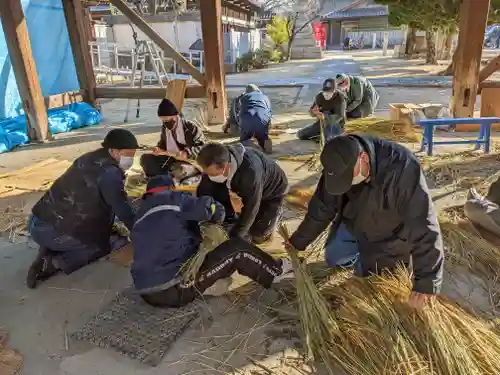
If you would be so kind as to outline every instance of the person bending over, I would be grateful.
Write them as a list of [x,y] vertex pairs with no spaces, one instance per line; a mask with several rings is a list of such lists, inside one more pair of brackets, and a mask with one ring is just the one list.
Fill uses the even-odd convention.
[[228,240],[207,254],[193,284],[186,284],[181,274],[181,268],[199,249],[201,242],[199,223],[210,222],[221,223],[224,219],[224,207],[209,196],[194,197],[188,193],[173,191],[173,180],[167,175],[152,177],[147,186],[147,190],[143,197],[131,235],[134,251],[134,257],[131,272],[136,290],[148,304],[159,307],[181,307],[193,301],[200,295],[221,295],[228,291],[231,276],[236,270],[240,274],[246,276],[267,288],[273,283],[280,280],[290,273],[292,268],[289,260],[281,260],[275,259],[260,249],[238,238]]
[[346,94],[346,114],[347,118],[364,118],[373,115],[379,99],[379,96],[372,84],[367,78],[360,76],[354,76],[342,74],[338,74],[336,78],[337,85],[340,90]]
[[[288,181],[285,173],[278,164],[260,151],[240,144],[229,146],[216,143],[205,145],[198,156],[197,162],[203,169],[205,173],[197,189],[197,196],[208,195],[225,206],[227,221],[235,223],[230,232],[231,237],[239,237],[257,244],[264,243],[271,239],[275,232],[283,211],[284,198],[288,188]],[[231,202],[229,193],[230,189],[242,199],[243,205],[240,216],[236,218]]]
[[326,143],[320,157],[324,169],[303,221],[285,245],[302,251],[333,222],[325,250],[326,261],[331,267],[355,265],[357,275],[366,276],[386,269],[394,270],[399,263],[410,267],[410,258],[413,269],[413,290],[408,303],[419,309],[434,295],[440,292],[442,282],[444,258],[442,237],[435,209],[419,162],[409,149],[396,143],[366,136],[350,135],[341,135],[330,140]]
[[135,153],[139,146],[135,136],[126,129],[113,129],[106,136],[100,149],[85,154],[75,160],[70,168],[54,182],[50,189],[33,207],[29,225],[29,230],[32,238],[40,247],[37,257],[28,271],[27,284],[29,288],[35,288],[38,281],[45,280],[59,271],[69,274],[93,261],[126,244],[128,240],[111,235],[115,214],[130,231],[135,217],[134,212],[128,201],[124,188],[125,171],[132,166]]

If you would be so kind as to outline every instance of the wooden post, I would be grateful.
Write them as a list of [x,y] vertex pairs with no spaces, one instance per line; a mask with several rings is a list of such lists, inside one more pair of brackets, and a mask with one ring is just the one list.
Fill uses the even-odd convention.
[[88,19],[86,16],[80,0],[62,0],[66,22],[77,74],[81,90],[85,90],[85,101],[95,107],[96,103],[95,89],[96,83],[87,36],[88,34]]
[[30,139],[42,141],[47,139],[50,134],[48,126],[48,118],[43,95],[41,90],[34,60],[32,55],[32,51],[24,13],[21,4],[21,0],[0,0],[0,12],[3,30],[7,44],[9,55],[15,75],[17,84],[29,126],[29,132]]
[[463,0],[460,12],[459,37],[458,47],[454,57],[454,63],[453,86],[451,107],[454,117],[473,117],[478,85],[478,80],[483,44],[484,36],[490,3],[490,0]]
[[487,64],[479,73],[479,83],[483,82],[484,81],[490,76],[498,70],[500,70],[500,55],[498,55],[487,63]]
[[112,4],[148,37],[161,49],[164,51],[166,57],[170,57],[184,70],[201,84],[204,84],[205,76],[191,64],[151,27],[144,20],[144,19],[131,8],[122,0],[110,0],[111,5]]
[[208,110],[209,124],[222,123],[226,121],[227,107],[227,103],[225,89],[225,79],[223,51],[221,0],[202,0],[200,4],[202,30],[204,49],[206,84],[208,103]]
[[180,114],[183,108],[184,100],[186,95],[187,81],[183,79],[173,79],[168,82],[166,88],[166,93],[165,98],[169,99],[176,107]]

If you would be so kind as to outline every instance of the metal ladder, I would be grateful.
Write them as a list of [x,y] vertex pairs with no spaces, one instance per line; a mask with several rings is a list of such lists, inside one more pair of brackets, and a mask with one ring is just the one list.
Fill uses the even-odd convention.
[[[163,81],[164,76],[168,81],[170,80],[165,68],[163,59],[155,43],[151,41],[136,41],[136,46],[132,60],[132,65],[131,88],[135,87],[137,68],[140,63],[140,69],[139,88],[143,87],[146,71],[146,62],[148,57],[153,67],[155,75],[160,87],[164,88]],[[129,114],[131,99],[128,99],[124,121],[124,123],[127,123]],[[140,99],[137,99],[136,119],[140,117]]]

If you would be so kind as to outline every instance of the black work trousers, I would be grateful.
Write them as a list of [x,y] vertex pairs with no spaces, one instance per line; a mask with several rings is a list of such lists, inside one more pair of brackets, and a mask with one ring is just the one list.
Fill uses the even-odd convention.
[[[258,244],[264,242],[275,232],[283,213],[283,206],[285,197],[284,195],[272,199],[262,200],[256,218],[248,233],[252,236],[252,241]],[[236,215],[231,202],[229,190],[225,183],[216,183],[212,181],[204,174],[197,189],[197,196],[210,196],[215,200],[224,206],[226,214],[226,218],[232,218]]]
[[181,307],[193,302],[196,298],[201,296],[205,290],[214,284],[217,280],[230,277],[236,270],[240,274],[248,277],[266,288],[270,287],[275,277],[282,273],[282,266],[281,261],[274,258],[259,248],[239,238],[234,238],[223,243],[212,251],[208,253],[200,269],[197,281],[194,285],[187,287],[179,284],[166,290],[141,296],[148,304],[159,307]]

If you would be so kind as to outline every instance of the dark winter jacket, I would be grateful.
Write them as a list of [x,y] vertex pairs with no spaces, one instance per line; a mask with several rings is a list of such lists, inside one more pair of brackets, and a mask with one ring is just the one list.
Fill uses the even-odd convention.
[[364,77],[360,76],[348,76],[350,82],[349,89],[346,93],[346,102],[347,106],[346,108],[346,112],[351,112],[362,104],[369,96],[373,95],[375,91],[372,85],[368,79]]
[[369,155],[370,159],[370,182],[354,185],[346,194],[339,196],[329,195],[324,188],[323,176],[319,181],[316,191],[310,202],[306,216],[290,240],[293,246],[300,250],[305,249],[333,220],[337,228],[341,220],[358,241],[360,252],[360,261],[364,276],[386,268],[393,269],[398,262],[407,263],[412,256],[414,275],[414,291],[432,294],[439,292],[441,286],[444,259],[441,233],[433,204],[419,162],[407,148],[392,142],[363,136],[355,136]]
[[71,167],[55,181],[50,189],[35,205],[32,210],[34,216],[46,223],[51,225],[59,232],[70,236],[86,244],[96,245],[103,250],[108,250],[110,236],[115,214],[127,225],[131,227],[134,216],[132,207],[128,204],[123,184],[124,173],[106,149],[100,149],[83,155],[75,160]]
[[[176,278],[182,265],[197,251],[201,240],[198,226],[198,222],[211,220],[216,215],[225,209],[210,197],[195,197],[188,193],[167,190],[162,192],[145,195],[137,215],[137,219],[131,232],[131,238],[134,250],[134,258],[131,268],[131,272],[136,289],[145,294],[168,288],[167,284]],[[218,212],[214,214],[214,204]]]
[[266,95],[259,91],[254,91],[249,93],[245,93],[240,99],[240,108],[239,113],[240,125],[244,126],[246,122],[250,122],[254,123],[254,119],[257,117],[262,125],[267,125],[271,119],[272,114],[270,101]]
[[317,106],[321,112],[329,114],[332,122],[344,127],[346,120],[346,99],[344,94],[337,90],[332,98],[328,100],[325,99],[322,92],[319,92],[316,96],[311,109]]
[[[201,129],[194,123],[181,117],[178,124],[183,126],[186,144],[181,144],[176,140],[178,146],[180,151],[187,151],[188,155],[191,159],[195,159],[201,149],[207,142],[205,137]],[[157,145],[161,150],[166,150],[166,137],[165,130],[167,125],[163,124],[161,130],[161,135],[160,140]],[[175,130],[173,133],[175,134]]]
[[246,148],[241,144],[237,144],[229,147],[230,152],[237,164],[237,169],[230,182],[231,190],[235,193],[242,199],[243,207],[239,219],[233,228],[231,234],[233,236],[245,236],[248,232],[254,221],[261,205],[266,201],[281,197],[286,194],[288,187],[288,182],[286,174],[276,162],[264,154],[260,151],[250,147]]

